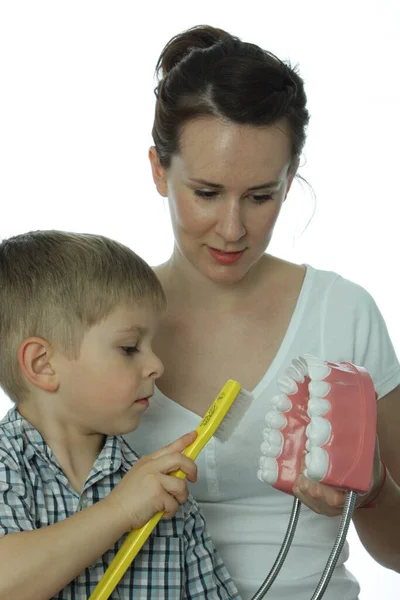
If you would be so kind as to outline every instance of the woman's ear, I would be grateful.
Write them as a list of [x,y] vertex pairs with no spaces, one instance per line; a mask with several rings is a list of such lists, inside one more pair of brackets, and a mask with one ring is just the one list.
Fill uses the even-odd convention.
[[161,165],[156,147],[152,146],[149,150],[149,160],[150,160],[153,178],[157,190],[162,197],[167,197],[168,193],[167,176],[165,168]]
[[299,159],[297,159],[294,163],[289,166],[287,177],[288,178],[288,182],[285,194],[285,196],[284,200],[286,200],[286,198],[290,190],[292,184],[297,172],[299,165]]
[[53,354],[53,348],[47,341],[42,338],[36,337],[29,337],[20,344],[18,351],[18,359],[21,370],[26,379],[35,386],[45,391],[52,392],[58,391],[59,383],[57,373],[53,367],[51,361]]

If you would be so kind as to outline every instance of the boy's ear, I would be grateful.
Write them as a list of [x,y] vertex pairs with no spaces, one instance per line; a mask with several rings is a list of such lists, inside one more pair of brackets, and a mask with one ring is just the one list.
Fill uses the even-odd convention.
[[51,361],[53,354],[52,346],[48,342],[42,338],[36,337],[29,337],[20,344],[18,351],[18,359],[21,370],[24,376],[35,386],[43,390],[50,392],[56,392],[59,386],[58,376],[53,367]]
[[157,150],[153,145],[149,150],[149,158],[151,165],[152,173],[154,182],[156,186],[157,190],[162,197],[167,197],[168,193],[167,179],[166,174],[166,170],[160,163],[160,162]]

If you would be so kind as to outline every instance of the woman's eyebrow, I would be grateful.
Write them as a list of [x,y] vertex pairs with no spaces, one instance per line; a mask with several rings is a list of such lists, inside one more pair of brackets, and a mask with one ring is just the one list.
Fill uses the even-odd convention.
[[[268,182],[248,188],[249,191],[257,191],[255,190],[274,188],[279,186],[281,182],[279,181],[271,181],[273,182]],[[214,188],[218,189],[222,189],[224,186],[221,184],[211,182],[201,179],[189,178],[194,183],[200,184],[205,186]]]

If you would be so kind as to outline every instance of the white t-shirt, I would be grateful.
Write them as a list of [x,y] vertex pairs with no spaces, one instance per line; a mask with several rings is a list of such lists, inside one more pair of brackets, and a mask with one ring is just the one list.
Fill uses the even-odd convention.
[[[191,492],[198,501],[206,518],[208,529],[244,600],[250,600],[272,567],[284,537],[294,498],[259,481],[256,476],[265,414],[270,407],[270,399],[278,393],[276,380],[295,357],[307,353],[335,362],[347,361],[366,368],[370,372],[380,399],[400,384],[400,368],[383,319],[371,296],[359,286],[346,280],[334,273],[316,270],[307,265],[307,271],[297,305],[282,344],[270,367],[253,391],[254,399],[251,407],[236,431],[226,444],[222,444],[213,438],[197,458],[198,481],[190,486]],[[309,600],[314,592],[334,542],[340,518],[330,518],[315,514],[303,505],[293,543],[283,568],[267,595],[269,600]],[[157,390],[138,430],[126,436],[129,442],[140,454],[146,454],[165,445],[184,433],[197,427],[200,417],[179,405]],[[357,600],[360,586],[343,565],[348,556],[348,548],[346,544],[324,599],[329,600]]]

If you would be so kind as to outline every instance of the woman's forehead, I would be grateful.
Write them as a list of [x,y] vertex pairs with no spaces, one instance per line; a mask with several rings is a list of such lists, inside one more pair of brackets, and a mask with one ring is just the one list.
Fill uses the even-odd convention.
[[[179,155],[174,157],[171,164],[184,178],[192,178],[201,179],[223,185],[225,179],[250,179],[253,185],[265,183],[267,179],[276,180],[285,175],[291,160],[291,144],[289,126],[284,122],[275,125],[259,127],[232,123],[213,117],[189,121],[184,127],[181,134]],[[258,183],[253,181],[262,178]]]

